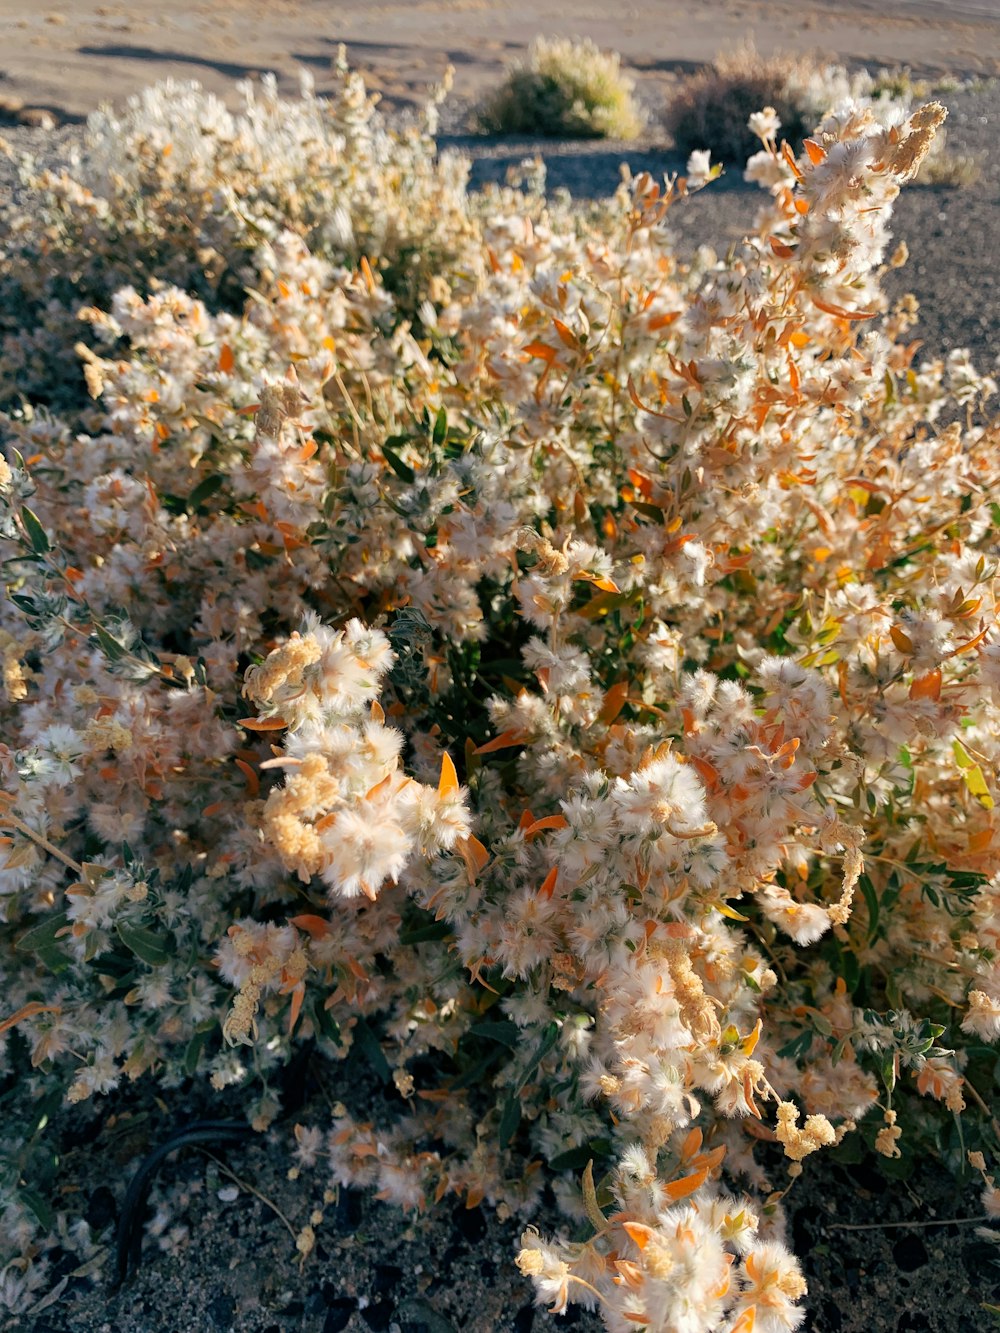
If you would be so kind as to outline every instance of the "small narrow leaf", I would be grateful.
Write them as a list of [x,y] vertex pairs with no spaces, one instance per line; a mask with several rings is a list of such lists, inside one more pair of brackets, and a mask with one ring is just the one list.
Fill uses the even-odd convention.
[[442,406],[438,411],[435,420],[432,436],[432,442],[435,446],[439,446],[443,444],[446,438],[447,432],[447,414],[446,409]]
[[583,1199],[588,1218],[596,1231],[600,1232],[604,1231],[607,1225],[607,1219],[599,1207],[593,1173],[593,1160],[589,1160],[583,1172],[581,1183],[581,1187]]
[[391,1070],[382,1048],[373,1031],[365,1019],[359,1017],[354,1028],[354,1035],[358,1048],[368,1061],[381,1082],[386,1083],[391,1080]]
[[415,472],[397,453],[386,444],[382,444],[381,449],[384,458],[391,468],[400,479],[409,484],[415,481]]
[[521,1116],[521,1107],[519,1097],[515,1094],[511,1094],[505,1101],[501,1115],[498,1134],[500,1146],[503,1150],[509,1145],[520,1122]]
[[442,756],[441,771],[438,788],[439,796],[444,799],[458,792],[460,788],[456,768],[448,753],[444,752]]
[[21,509],[21,517],[25,532],[33,551],[37,554],[45,554],[52,548],[47,534],[38,517],[26,506]]

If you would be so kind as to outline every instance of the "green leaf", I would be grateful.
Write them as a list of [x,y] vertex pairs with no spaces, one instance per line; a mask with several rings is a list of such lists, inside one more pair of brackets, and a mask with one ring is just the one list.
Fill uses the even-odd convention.
[[499,1129],[499,1142],[502,1149],[507,1148],[513,1137],[521,1120],[521,1105],[517,1094],[510,1094],[506,1100],[501,1115]]
[[125,656],[127,651],[121,643],[99,624],[95,622],[93,639],[96,639],[98,645],[112,663],[118,661]]
[[637,512],[659,524],[665,523],[665,515],[662,509],[655,505],[644,501],[633,500],[631,502],[632,506]]
[[439,446],[444,443],[447,433],[447,416],[446,409],[442,406],[438,411],[435,420],[432,436],[432,442],[435,446]]
[[811,1031],[803,1031],[779,1049],[777,1053],[780,1057],[796,1060],[807,1054],[813,1043],[814,1035]]
[[403,945],[410,945],[418,943],[441,940],[449,937],[452,933],[452,927],[446,922],[432,922],[410,928],[401,932],[399,936],[399,943]]
[[514,1089],[519,1092],[530,1082],[544,1058],[554,1046],[558,1040],[560,1030],[558,1024],[552,1022],[547,1025],[541,1041],[528,1064],[522,1073]]
[[164,965],[174,953],[176,946],[172,935],[151,930],[145,927],[122,920],[116,922],[116,931],[123,944],[138,958],[152,967],[158,967]]
[[858,884],[867,907],[869,916],[869,921],[867,939],[868,944],[872,943],[877,937],[879,928],[880,912],[880,902],[871,880],[868,875],[862,874],[859,879]]
[[54,1214],[52,1209],[44,1198],[34,1190],[22,1185],[18,1190],[21,1201],[29,1208],[45,1231],[50,1231],[54,1224]]
[[403,461],[386,443],[381,446],[381,451],[386,461],[399,478],[407,483],[413,483],[415,479],[415,473],[412,468]]
[[469,1034],[497,1042],[515,1051],[520,1044],[520,1030],[515,1023],[508,1021],[485,1020],[474,1024],[469,1028]]
[[217,474],[213,474],[204,478],[189,494],[187,503],[189,509],[195,509],[222,488],[226,480],[224,476]]
[[582,1170],[593,1158],[593,1152],[588,1144],[584,1144],[559,1154],[549,1160],[550,1170],[561,1171],[569,1170],[573,1171]]
[[59,912],[30,929],[16,941],[15,948],[23,952],[34,953],[52,972],[60,972],[68,966],[70,957],[56,937],[59,932],[68,926],[68,916],[66,912]]
[[376,1074],[383,1083],[389,1082],[391,1078],[391,1068],[380,1044],[373,1031],[365,1019],[359,1018],[355,1024],[354,1031],[355,1040],[360,1051],[366,1058]]
[[196,1032],[186,1046],[183,1063],[185,1073],[189,1076],[193,1076],[197,1071],[201,1058],[202,1053],[210,1033],[206,1030]]
[[45,554],[51,549],[51,545],[47,533],[36,515],[28,508],[24,506],[21,511],[22,522],[31,547],[36,554]]

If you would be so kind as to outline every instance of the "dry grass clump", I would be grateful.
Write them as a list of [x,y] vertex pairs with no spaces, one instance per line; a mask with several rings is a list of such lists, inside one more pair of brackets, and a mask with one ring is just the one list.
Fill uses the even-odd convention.
[[921,166],[914,183],[920,185],[954,188],[967,188],[977,183],[982,178],[982,163],[976,154],[956,152],[947,147],[946,133],[942,130]]
[[842,67],[826,65],[813,57],[785,52],[763,57],[750,42],[722,56],[684,81],[666,110],[665,123],[679,152],[686,153],[706,148],[723,161],[742,164],[758,145],[756,137],[748,127],[749,115],[768,106],[774,108],[781,122],[782,136],[797,146],[826,112],[846,96],[868,93],[871,84],[866,76],[849,76]]
[[602,52],[591,39],[579,40],[539,37],[532,43],[525,63],[510,66],[502,83],[489,95],[477,112],[477,123],[484,132],[507,134],[526,134],[556,137],[635,139],[641,132],[646,118],[635,99],[633,82],[621,72],[620,56],[613,52]]

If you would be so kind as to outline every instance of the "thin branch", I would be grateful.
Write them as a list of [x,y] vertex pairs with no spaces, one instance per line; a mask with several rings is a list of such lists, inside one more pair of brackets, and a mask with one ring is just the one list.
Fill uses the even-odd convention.
[[298,1240],[298,1235],[287,1217],[276,1204],[247,1181],[241,1178],[212,1153],[204,1148],[200,1148],[203,1154],[215,1163],[217,1167],[237,1185],[255,1197],[273,1211],[286,1227],[294,1242]]
[[8,809],[0,812],[0,826],[9,826],[14,828],[82,877],[84,873],[81,865],[62,851],[41,834],[31,828]]
[[832,1230],[855,1231],[869,1231],[895,1229],[913,1229],[976,1223],[982,1225],[990,1220],[985,1214],[980,1216],[939,1219],[922,1221],[873,1223],[869,1224],[830,1224],[828,1229]]

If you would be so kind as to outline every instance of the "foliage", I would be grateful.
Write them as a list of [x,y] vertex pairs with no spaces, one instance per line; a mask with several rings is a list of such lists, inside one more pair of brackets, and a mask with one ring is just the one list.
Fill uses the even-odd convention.
[[90,117],[82,148],[71,151],[61,169],[40,169],[30,157],[21,161],[21,190],[0,207],[0,406],[28,399],[64,407],[78,406],[83,381],[65,373],[64,354],[84,332],[75,316],[87,304],[105,307],[117,290],[129,285],[143,295],[175,283],[214,311],[240,312],[247,287],[257,286],[262,245],[289,229],[304,239],[314,254],[336,264],[380,260],[386,281],[403,306],[411,310],[424,298],[434,275],[454,261],[454,240],[445,229],[461,220],[467,165],[451,153],[435,154],[436,109],[448,81],[427,105],[423,123],[399,132],[387,129],[342,48],[333,68],[334,86],[328,97],[317,97],[307,76],[299,100],[281,99],[274,78],[240,85],[244,105],[237,114],[193,83],[166,82],[132,97],[123,112],[107,108]]
[[866,75],[849,76],[846,70],[802,53],[777,53],[764,57],[752,43],[746,43],[683,80],[665,110],[665,124],[679,152],[686,154],[699,149],[707,149],[724,162],[742,165],[758,144],[747,123],[751,114],[769,106],[776,111],[784,136],[798,150],[815,125],[845,97],[864,97],[872,91],[872,80]]
[[539,135],[554,137],[634,139],[641,133],[645,117],[634,96],[634,83],[621,72],[619,54],[601,52],[593,41],[537,37],[530,47],[526,62],[510,66],[502,83],[485,98],[476,115],[481,128],[489,133]]
[[[416,1210],[451,1194],[529,1221],[548,1181],[573,1230],[550,1240],[527,1228],[517,1263],[552,1308],[599,1304],[609,1328],[738,1333],[799,1327],[805,1283],[782,1240],[780,1199],[812,1152],[862,1139],[897,1173],[926,1151],[983,1174],[985,1211],[996,1216],[997,1124],[988,1111],[1000,1024],[1000,865],[994,813],[1000,745],[1000,646],[996,644],[997,427],[976,414],[997,387],[962,352],[918,365],[908,302],[888,312],[880,287],[892,202],[926,155],[944,111],[932,103],[888,129],[869,106],[842,105],[795,156],[764,113],[749,173],[769,191],[753,231],[727,257],[677,261],[668,211],[714,172],[697,152],[685,181],[631,180],[597,210],[510,189],[467,197],[457,166],[431,208],[432,142],[386,135],[358,100],[330,162],[366,161],[375,203],[338,171],[312,175],[316,127],[340,109],[274,100],[253,159],[273,167],[226,193],[230,149],[154,92],[130,109],[127,133],[104,137],[108,180],[127,179],[135,153],[161,183],[174,150],[212,207],[178,232],[174,283],[154,281],[173,216],[165,186],[129,213],[115,184],[81,235],[52,229],[53,176],[28,184],[4,264],[25,285],[29,257],[53,244],[64,274],[91,263],[97,298],[81,311],[69,285],[34,290],[54,364],[25,363],[49,397],[2,417],[2,788],[0,1095],[31,1100],[30,1114],[7,1115],[0,1164],[4,1304],[23,1310],[46,1282],[46,1250],[92,1245],[37,1164],[52,1105],[87,1108],[128,1079],[242,1090],[248,1120],[261,1131],[277,1118],[276,1072],[306,1040],[334,1065],[354,1052],[399,1093],[398,1114],[343,1098],[330,1123],[297,1127],[299,1165]],[[205,289],[197,245],[213,228],[228,271],[253,276],[244,303]],[[106,245],[128,215],[130,282],[113,291],[87,247]],[[343,207],[360,250],[332,242],[322,220]],[[379,217],[389,198],[428,201],[405,223]],[[780,1145],[788,1179],[754,1157],[761,1139]],[[416,248],[413,282],[401,282],[399,225]]]

